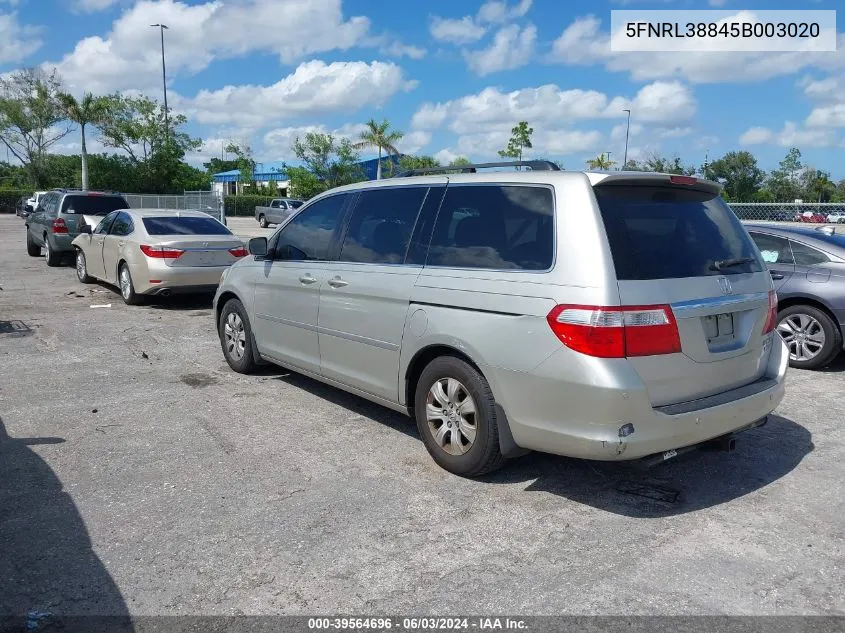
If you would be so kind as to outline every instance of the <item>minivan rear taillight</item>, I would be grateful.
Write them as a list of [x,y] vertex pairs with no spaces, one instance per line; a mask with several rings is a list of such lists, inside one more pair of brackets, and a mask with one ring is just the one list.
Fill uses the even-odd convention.
[[763,334],[767,334],[773,331],[777,324],[777,296],[775,290],[770,290],[768,297],[769,301],[767,319],[763,330]]
[[68,234],[68,229],[64,219],[60,218],[57,218],[52,221],[51,226],[51,230],[53,234]]
[[676,321],[670,306],[666,305],[604,307],[577,305],[558,305],[548,314],[547,319],[552,330],[567,347],[590,356],[606,358],[619,358],[677,353],[682,350]]

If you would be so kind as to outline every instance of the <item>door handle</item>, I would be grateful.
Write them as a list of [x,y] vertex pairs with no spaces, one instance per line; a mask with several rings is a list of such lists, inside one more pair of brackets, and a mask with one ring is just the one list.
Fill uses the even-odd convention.
[[309,274],[305,274],[305,275],[299,277],[299,281],[303,284],[308,285],[315,283],[318,280]]
[[118,245],[119,247],[123,247],[125,244],[125,242],[123,241],[118,241]]
[[347,286],[349,282],[343,281],[340,277],[336,277],[331,279],[326,282],[333,288],[339,288]]
[[780,280],[784,279],[784,275],[781,273],[774,271],[770,271],[771,277],[774,280]]

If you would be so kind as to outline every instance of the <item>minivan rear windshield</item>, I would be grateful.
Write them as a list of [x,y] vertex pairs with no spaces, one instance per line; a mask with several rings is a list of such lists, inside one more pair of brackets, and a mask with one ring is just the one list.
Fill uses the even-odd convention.
[[214,219],[192,216],[185,216],[181,217],[143,217],[144,228],[149,235],[232,235],[227,227]]
[[72,214],[96,216],[104,216],[115,210],[130,208],[127,202],[122,196],[74,195],[66,195],[62,205],[61,213],[66,214]]
[[735,274],[763,271],[763,265],[758,252],[739,220],[719,196],[700,190],[667,186],[607,184],[594,189],[606,229],[618,280],[647,280]]

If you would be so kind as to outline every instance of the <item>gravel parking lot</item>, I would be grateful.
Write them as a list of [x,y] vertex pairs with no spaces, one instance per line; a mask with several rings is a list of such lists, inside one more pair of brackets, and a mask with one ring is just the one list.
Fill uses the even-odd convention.
[[[439,469],[429,458],[410,419],[295,374],[273,369],[249,378],[233,373],[224,362],[214,330],[210,298],[163,300],[144,307],[126,307],[112,288],[80,285],[71,266],[55,269],[25,254],[23,221],[13,215],[0,219],[0,613],[223,614],[389,613],[652,614],[844,614],[843,476],[845,472],[845,358],[823,372],[790,372],[787,397],[770,424],[741,436],[735,453],[693,453],[646,472],[627,464],[595,463],[531,454],[480,481],[459,479]],[[249,217],[229,224],[243,236],[264,234]]]

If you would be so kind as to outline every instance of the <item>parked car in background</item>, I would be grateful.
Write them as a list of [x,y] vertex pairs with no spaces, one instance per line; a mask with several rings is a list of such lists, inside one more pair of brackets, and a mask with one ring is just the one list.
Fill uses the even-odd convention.
[[786,221],[790,222],[795,220],[795,214],[793,211],[786,209],[779,209],[773,211],[769,213],[768,219],[771,221],[779,221],[783,222]]
[[795,368],[816,369],[829,364],[843,350],[843,333],[845,329],[845,235],[833,231],[831,227],[785,227],[748,223],[746,228],[760,250],[773,279],[778,298],[778,330],[784,339],[790,354],[790,364]]
[[774,334],[776,301],[769,272],[742,224],[719,196],[719,185],[692,177],[650,173],[562,171],[547,161],[534,161],[531,171],[446,174],[446,168],[429,169],[436,175],[399,177],[340,187],[310,200],[270,237],[250,240],[251,254],[225,271],[213,303],[222,351],[232,370],[248,374],[261,360],[279,364],[413,416],[428,452],[441,467],[464,476],[480,475],[501,465],[505,457],[532,450],[597,460],[667,459],[710,439],[730,448],[735,433],[761,425],[783,397],[788,355],[782,339]]
[[117,209],[125,209],[130,206],[121,194],[86,191],[58,189],[46,193],[39,200],[38,204],[26,219],[26,245],[28,254],[35,257],[40,256],[43,250],[48,266],[58,266],[64,257],[75,252],[71,242],[82,230],[84,226],[94,227],[108,214]]
[[835,211],[827,215],[827,222],[836,224],[839,223],[845,223],[845,211],[839,210],[840,211]]
[[93,230],[86,224],[72,243],[76,253],[76,270],[79,281],[86,284],[96,278],[118,287],[125,303],[133,305],[142,303],[146,296],[167,296],[178,293],[192,293],[213,292],[216,288],[223,270],[247,254],[244,244],[222,223],[200,211],[153,209],[124,209],[111,212],[99,221]]
[[24,217],[30,213],[32,209],[29,203],[29,197],[23,196],[16,201],[15,208],[15,214],[20,217]]
[[256,206],[255,211],[255,217],[262,228],[266,228],[271,224],[279,224],[283,222],[297,209],[303,204],[303,200],[284,198],[281,198],[272,200],[270,206]]
[[823,214],[817,211],[804,211],[804,212],[796,214],[793,220],[797,222],[808,223],[827,223],[827,217]]
[[48,192],[44,191],[38,191],[33,193],[27,201],[27,205],[30,207],[30,212],[36,209],[40,201],[42,196],[43,196]]

